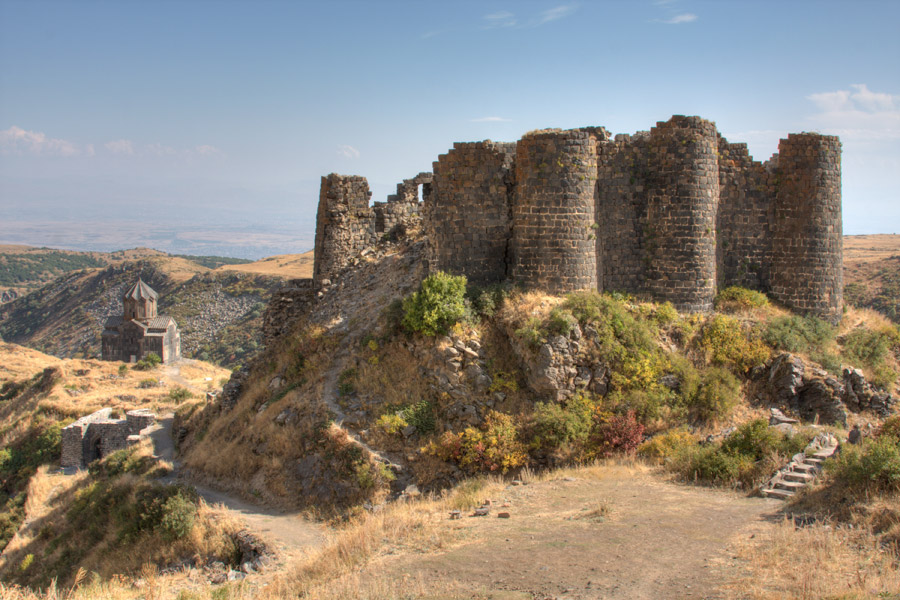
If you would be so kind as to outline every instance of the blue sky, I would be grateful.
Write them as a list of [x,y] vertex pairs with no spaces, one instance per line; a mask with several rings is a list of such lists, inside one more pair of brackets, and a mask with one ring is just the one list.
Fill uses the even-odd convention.
[[[172,230],[208,227],[278,232],[287,252],[310,246],[320,176],[332,172],[366,175],[377,199],[384,199],[398,181],[424,170],[454,142],[488,139],[513,141],[532,128],[602,125],[614,132],[645,130],[676,113],[713,119],[730,142],[745,141],[756,160],[767,160],[788,132],[815,131],[842,136],[845,233],[898,232],[900,223],[896,176],[900,169],[900,2],[761,2],[666,0],[602,2],[265,2],[172,1],[152,2],[0,2],[0,49],[0,242],[39,220],[141,222]],[[50,241],[66,245],[62,233]]]

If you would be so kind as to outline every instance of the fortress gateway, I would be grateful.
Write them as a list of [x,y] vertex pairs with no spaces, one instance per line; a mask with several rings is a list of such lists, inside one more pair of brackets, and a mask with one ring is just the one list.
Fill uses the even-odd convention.
[[366,178],[333,174],[323,177],[317,218],[314,283],[337,276],[359,252],[383,238],[420,223],[427,235],[430,267],[467,276],[473,283],[484,284],[509,279],[521,285],[559,294],[581,289],[618,290],[672,302],[681,311],[709,311],[718,288],[739,285],[763,291],[790,308],[837,321],[842,311],[842,242],[840,142],[837,137],[809,133],[793,134],[780,141],[779,152],[764,164],[751,160],[745,144],[731,144],[718,133],[714,123],[695,117],[675,116],[646,132],[612,137],[603,127],[530,132],[516,143],[457,143],[433,164],[433,174],[425,173],[399,184],[397,194],[372,207]]

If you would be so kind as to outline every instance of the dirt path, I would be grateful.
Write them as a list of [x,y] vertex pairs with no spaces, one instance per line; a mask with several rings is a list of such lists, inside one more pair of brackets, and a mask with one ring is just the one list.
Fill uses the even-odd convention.
[[[507,488],[494,502],[509,500],[509,508],[494,507],[489,517],[464,517],[458,521],[444,521],[443,526],[458,529],[464,543],[440,554],[385,557],[367,569],[368,576],[393,578],[414,575],[437,591],[461,585],[471,593],[525,592],[538,599],[662,598],[705,599],[726,598],[728,583],[737,579],[742,569],[730,547],[735,542],[773,526],[782,504],[775,500],[749,498],[732,493],[670,483],[657,476],[615,466],[602,473],[591,471],[592,477],[552,481]],[[510,519],[496,518],[499,511],[509,511]]]
[[160,418],[158,425],[150,434],[154,447],[154,456],[173,463],[174,471],[164,480],[171,483],[180,482],[188,484],[195,488],[200,496],[210,505],[221,505],[232,514],[244,521],[248,528],[256,534],[282,557],[296,555],[306,550],[322,545],[325,540],[325,527],[306,519],[302,514],[285,512],[253,505],[222,492],[179,478],[179,465],[175,459],[174,444],[171,433],[174,415],[170,413]]

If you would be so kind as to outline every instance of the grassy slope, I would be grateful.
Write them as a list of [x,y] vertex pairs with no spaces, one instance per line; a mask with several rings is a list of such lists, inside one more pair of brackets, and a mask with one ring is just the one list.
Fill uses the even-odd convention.
[[862,235],[844,237],[844,267],[845,301],[855,306],[872,308],[891,318],[896,323],[900,323],[900,235]]
[[[166,366],[146,371],[120,368],[120,363],[72,359],[61,359],[13,344],[0,343],[0,381],[3,391],[0,409],[0,548],[13,540],[0,561],[0,570],[19,581],[48,585],[50,573],[69,579],[78,566],[111,574],[126,568],[139,568],[142,561],[124,566],[126,557],[106,552],[87,554],[78,551],[85,545],[109,544],[108,536],[114,536],[113,523],[108,512],[91,525],[92,542],[69,521],[77,515],[68,511],[77,497],[96,503],[109,498],[106,487],[114,487],[125,493],[118,499],[134,501],[134,493],[141,489],[160,489],[151,480],[153,471],[159,472],[146,444],[140,451],[131,474],[126,479],[81,475],[72,479],[49,473],[47,468],[56,465],[59,457],[59,429],[74,420],[104,407],[110,407],[120,414],[135,408],[148,408],[161,415],[176,410],[180,405],[202,402],[204,391],[222,382],[229,374],[225,369],[201,362],[182,365],[177,373]],[[164,539],[139,537],[155,551],[168,547]],[[190,393],[187,399],[171,393],[186,386]],[[19,526],[26,517],[32,525],[20,531]],[[33,569],[20,566],[38,560]],[[141,555],[128,551],[133,558]]]

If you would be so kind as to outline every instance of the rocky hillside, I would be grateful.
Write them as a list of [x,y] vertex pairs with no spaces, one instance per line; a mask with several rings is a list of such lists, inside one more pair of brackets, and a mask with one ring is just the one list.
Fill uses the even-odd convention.
[[[685,478],[751,488],[776,471],[780,461],[802,449],[823,423],[841,429],[857,424],[876,424],[895,411],[900,331],[874,312],[849,309],[839,327],[785,311],[757,292],[736,288],[722,291],[713,314],[680,314],[670,306],[621,295],[586,292],[557,297],[499,287],[479,289],[439,272],[426,277],[422,240],[363,249],[349,270],[315,290],[299,285],[280,291],[268,308],[266,351],[232,379],[219,402],[180,421],[179,432],[184,461],[196,474],[277,504],[343,508],[417,490],[440,490],[469,475],[567,464],[634,450],[659,438],[663,447],[649,450],[650,455],[677,451]],[[764,434],[773,407],[804,425]],[[751,444],[728,439],[731,434],[755,439]],[[749,454],[731,453],[728,444],[736,444]],[[715,445],[700,445],[708,435]]]
[[95,357],[100,353],[100,337],[105,319],[110,315],[121,314],[121,293],[140,276],[160,294],[159,312],[175,317],[181,329],[183,354],[226,365],[238,363],[257,350],[261,337],[261,314],[271,294],[284,280],[279,276],[237,271],[213,270],[185,258],[159,256],[118,263],[101,269],[81,270],[58,277],[50,283],[0,308],[0,336],[7,341],[29,346],[59,357]]

